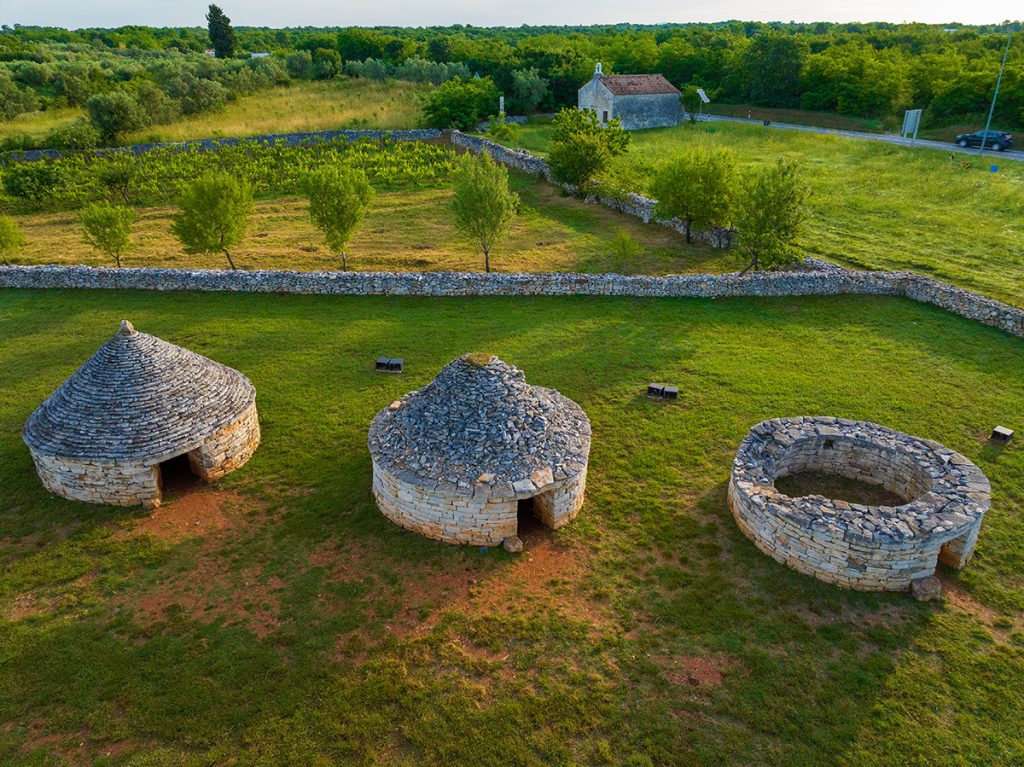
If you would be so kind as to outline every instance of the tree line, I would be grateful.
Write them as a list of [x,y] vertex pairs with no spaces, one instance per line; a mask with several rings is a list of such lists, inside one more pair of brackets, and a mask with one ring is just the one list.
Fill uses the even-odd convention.
[[[1007,32],[1013,25],[986,26],[903,24],[770,24],[743,22],[693,25],[487,28],[458,25],[444,28],[387,28],[297,29],[231,28],[222,12],[213,15],[210,28],[153,29],[145,27],[69,30],[28,27],[5,28],[0,35],[0,61],[16,65],[10,75],[18,92],[0,83],[0,101],[16,104],[39,73],[24,64],[44,64],[60,71],[66,51],[112,53],[119,57],[201,53],[230,30],[230,45],[220,44],[222,59],[265,51],[286,65],[290,77],[330,78],[343,73],[380,78],[411,76],[435,83],[473,74],[491,78],[514,112],[552,111],[575,102],[577,88],[589,77],[597,60],[610,72],[661,72],[677,86],[698,85],[722,102],[828,111],[863,117],[886,117],[910,107],[925,108],[927,124],[938,125],[981,114],[987,109]],[[1024,124],[1024,39],[1012,46],[995,121],[1007,127]]]

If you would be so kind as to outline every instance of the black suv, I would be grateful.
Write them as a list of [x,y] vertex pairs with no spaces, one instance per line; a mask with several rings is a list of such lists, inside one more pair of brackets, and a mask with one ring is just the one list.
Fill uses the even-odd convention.
[[1013,143],[1013,136],[1007,133],[989,130],[966,134],[961,134],[956,137],[955,143],[961,147],[976,146],[981,146],[984,139],[985,148],[989,148],[995,151],[1001,151],[1012,147]]

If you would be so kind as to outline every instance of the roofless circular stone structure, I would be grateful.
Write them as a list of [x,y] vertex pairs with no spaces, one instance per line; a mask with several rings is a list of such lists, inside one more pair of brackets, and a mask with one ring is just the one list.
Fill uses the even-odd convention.
[[[980,469],[963,456],[935,442],[888,429],[877,424],[829,417],[798,417],[764,421],[754,426],[742,442],[733,463],[728,493],[729,506],[740,528],[762,551],[794,569],[827,582],[859,590],[906,590],[916,581],[934,575],[938,560],[954,568],[963,568],[972,555],[983,517],[990,505],[990,485]],[[867,506],[814,495],[792,498],[776,490],[774,483],[777,478],[806,471],[817,471],[878,485],[907,501],[901,506]]]
[[471,353],[449,363],[430,384],[395,401],[373,418],[367,443],[373,460],[373,493],[382,512],[396,524],[437,540],[460,544],[487,545],[505,544],[510,550],[518,550],[518,502],[532,498],[533,511],[549,528],[559,528],[575,517],[583,501],[591,434],[590,421],[579,405],[554,390],[527,384],[523,372],[493,356]]
[[209,482],[245,464],[261,441],[254,388],[246,376],[226,366],[133,328],[130,322],[122,321],[119,331],[61,385],[30,417],[22,433],[43,484],[49,491],[71,500],[114,505],[156,507],[162,501],[162,463],[186,454],[192,473]]

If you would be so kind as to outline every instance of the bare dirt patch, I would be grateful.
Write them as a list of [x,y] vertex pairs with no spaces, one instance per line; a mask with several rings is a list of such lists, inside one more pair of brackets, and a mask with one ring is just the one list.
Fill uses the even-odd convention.
[[167,541],[176,542],[192,536],[205,535],[228,527],[244,513],[243,509],[248,500],[239,493],[204,488],[191,491],[170,499],[145,517],[135,520],[131,527],[121,534],[125,537],[133,537],[141,535],[150,535]]
[[721,685],[725,677],[737,663],[725,655],[713,654],[706,656],[677,656],[673,657],[661,656],[652,658],[662,669],[662,673],[666,680],[675,685],[699,688],[717,687]]
[[280,593],[286,585],[276,576],[264,577],[258,564],[232,569],[230,558],[224,556],[224,547],[228,539],[253,511],[264,509],[264,505],[239,493],[202,488],[180,494],[135,523],[122,534],[127,538],[147,534],[175,543],[198,535],[205,538],[192,568],[163,582],[148,592],[125,596],[125,603],[132,607],[141,621],[155,623],[165,619],[169,610],[181,610],[192,619],[206,624],[222,619],[229,625],[244,625],[261,639],[280,626]]
[[942,595],[945,606],[949,609],[968,614],[979,620],[999,641],[1006,641],[1011,633],[1016,630],[1024,630],[1024,620],[1019,616],[1011,623],[998,611],[986,606],[979,602],[964,588],[940,568],[936,573],[942,584]]

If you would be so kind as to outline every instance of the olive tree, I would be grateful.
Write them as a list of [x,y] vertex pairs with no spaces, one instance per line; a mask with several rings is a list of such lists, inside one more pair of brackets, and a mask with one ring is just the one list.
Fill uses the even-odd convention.
[[478,156],[468,154],[462,157],[454,174],[454,196],[452,204],[456,226],[467,238],[482,250],[485,260],[485,271],[490,272],[489,256],[494,245],[507,235],[517,210],[519,200],[518,195],[509,189],[507,168],[496,163],[486,152]]
[[802,178],[797,163],[780,159],[776,165],[751,172],[743,182],[732,221],[739,232],[738,252],[748,262],[741,274],[764,267],[769,269],[794,263],[800,258],[794,245],[810,214],[808,203],[811,191]]
[[700,229],[727,225],[729,221],[736,178],[734,157],[730,150],[710,150],[700,147],[690,147],[660,168],[656,174],[651,186],[651,192],[657,200],[657,216],[668,219],[677,218],[683,221],[687,243],[692,242],[691,230],[694,226]]
[[180,209],[172,221],[171,229],[188,254],[207,254],[224,253],[232,270],[237,268],[229,251],[240,242],[246,232],[249,217],[253,210],[252,196],[248,185],[225,173],[212,173],[197,180],[186,192],[180,201]]
[[10,259],[16,256],[25,240],[16,221],[11,216],[0,216],[0,259],[4,264],[8,264]]
[[129,249],[132,226],[135,216],[134,209],[121,205],[116,205],[104,202],[87,205],[83,210],[81,216],[84,240],[95,249],[114,259],[117,267],[121,267],[121,256]]
[[357,169],[341,166],[327,167],[311,172],[307,177],[305,184],[306,194],[309,200],[309,213],[313,223],[323,235],[328,246],[332,251],[341,256],[342,270],[347,271],[346,247],[352,235],[364,218],[373,196],[373,190],[365,175]]
[[557,114],[553,122],[554,128],[548,160],[555,180],[574,186],[583,194],[592,186],[595,177],[606,170],[612,158],[627,151],[630,139],[617,118],[612,119],[607,125],[602,126],[593,110],[579,110],[567,107]]

